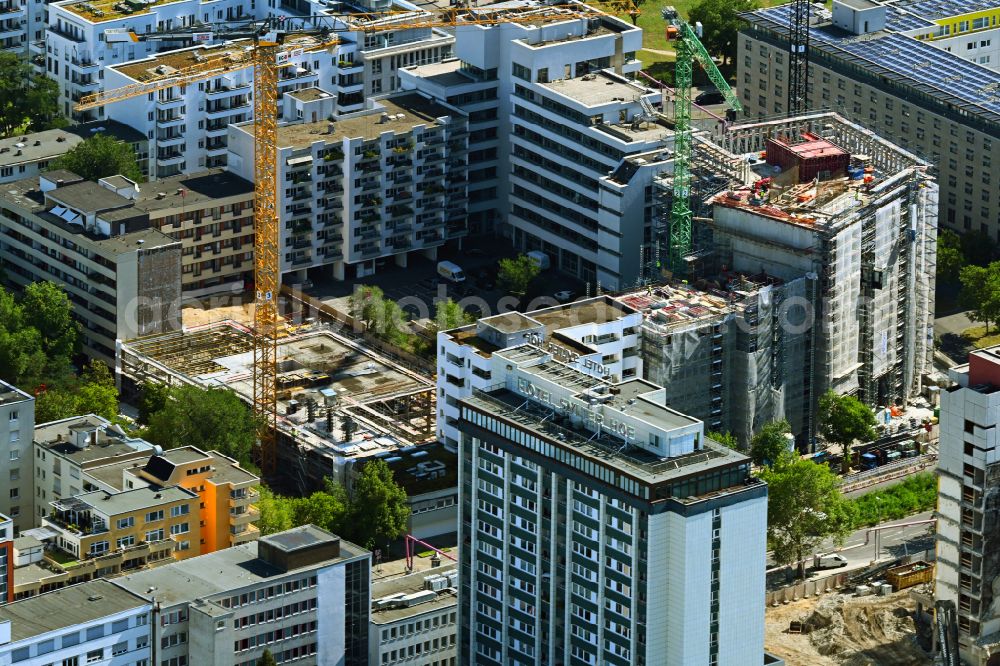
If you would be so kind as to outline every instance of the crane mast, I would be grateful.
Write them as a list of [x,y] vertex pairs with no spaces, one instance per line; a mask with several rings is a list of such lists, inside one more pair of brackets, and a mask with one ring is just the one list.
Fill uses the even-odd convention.
[[703,68],[711,81],[723,95],[731,111],[738,112],[743,110],[742,105],[692,28],[672,6],[661,9],[662,17],[678,29],[676,45],[674,119],[674,147],[673,192],[670,217],[668,266],[675,275],[685,275],[684,258],[692,248],[692,222],[693,214],[690,208],[692,143],[691,110],[691,89],[693,82],[693,69],[695,61]]
[[789,63],[788,77],[789,81],[787,105],[788,118],[805,112],[807,106],[810,28],[809,23],[811,0],[794,0],[791,4],[791,13],[789,41]]

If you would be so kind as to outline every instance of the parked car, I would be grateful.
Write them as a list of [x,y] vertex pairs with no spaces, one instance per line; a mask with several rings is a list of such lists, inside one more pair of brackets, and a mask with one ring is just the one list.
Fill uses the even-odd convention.
[[553,296],[557,301],[561,303],[565,303],[573,300],[576,296],[576,292],[568,289],[555,292]]
[[725,103],[725,95],[721,92],[716,90],[714,91],[705,91],[696,96],[695,103],[700,106],[705,106],[721,104]]

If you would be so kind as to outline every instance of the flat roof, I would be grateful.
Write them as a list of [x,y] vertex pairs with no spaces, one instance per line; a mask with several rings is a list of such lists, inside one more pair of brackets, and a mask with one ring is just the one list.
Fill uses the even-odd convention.
[[259,540],[288,553],[311,548],[317,545],[335,543],[339,541],[338,537],[311,524],[307,524],[274,534],[260,537]]
[[63,129],[54,129],[7,138],[0,139],[0,166],[12,166],[47,160],[61,155],[83,141],[82,137]]
[[526,313],[532,318],[544,325],[551,331],[587,324],[597,324],[615,321],[627,315],[635,312],[632,308],[608,296],[597,296],[589,299],[580,300],[567,304],[559,305]]
[[0,405],[10,404],[18,402],[22,402],[32,400],[32,396],[12,385],[5,382],[0,381]]
[[84,138],[89,138],[98,134],[105,134],[127,143],[142,143],[148,141],[148,137],[143,133],[128,125],[111,119],[103,119],[78,124],[65,128],[65,131],[75,134]]
[[221,168],[210,169],[210,170],[161,178],[153,182],[141,184],[139,196],[133,203],[135,208],[146,213],[182,207],[191,208],[233,197],[239,197],[248,201],[253,201],[254,189],[253,183]]
[[[185,500],[198,499],[198,494],[178,486],[164,487],[140,487],[116,493],[108,493],[102,490],[81,494],[72,499],[86,504],[103,514],[113,516],[132,512]],[[57,505],[60,500],[52,504]]]
[[546,88],[577,101],[586,106],[600,106],[616,102],[629,103],[633,101],[635,96],[648,94],[656,92],[641,86],[627,82],[620,77],[602,71],[573,78],[556,80],[541,85]]
[[129,199],[93,181],[84,181],[62,186],[50,191],[45,194],[46,198],[85,213],[94,213],[106,210],[128,207],[132,204]]
[[238,40],[233,42],[216,45],[195,47],[168,51],[125,63],[111,66],[112,69],[139,82],[145,82],[181,71],[202,64],[207,60],[217,60],[232,59],[231,67],[218,73],[220,77],[231,71],[239,71],[253,66],[248,54],[252,49],[248,40]]
[[900,0],[888,6],[892,8],[926,20],[938,20],[972,13],[1000,8],[1000,4],[995,0]]
[[431,83],[444,87],[448,87],[465,84],[478,83],[477,81],[461,71],[461,61],[457,59],[449,59],[440,62],[421,65],[415,65],[402,68]]
[[148,602],[132,593],[102,578],[70,586],[11,603],[0,607],[0,620],[10,620],[11,635],[12,641],[20,641],[56,631],[70,629],[80,630],[81,626],[121,612],[140,609],[147,606]]
[[508,312],[481,319],[480,323],[495,329],[503,333],[514,333],[539,327],[540,323],[519,312]]
[[568,428],[555,424],[551,418],[551,409],[506,389],[499,389],[490,392],[474,391],[473,395],[460,401],[494,416],[506,419],[566,449],[591,460],[601,466],[614,469],[648,484],[657,484],[696,474],[720,467],[748,462],[746,456],[705,438],[701,448],[691,453],[664,459],[642,448],[622,446],[622,440],[603,432],[596,436],[592,430]]
[[[144,0],[140,2],[136,0],[125,0],[119,3],[114,0],[89,0],[63,5],[67,10],[89,21],[97,23],[119,19],[130,16],[152,13],[152,8],[156,6],[178,2],[183,0]],[[127,11],[120,8],[127,7]]]
[[[414,92],[377,100],[381,108],[355,115],[340,117],[333,123],[326,121],[285,125],[278,128],[278,147],[306,147],[317,141],[329,142],[360,138],[364,140],[376,139],[384,132],[404,133],[411,131],[414,126],[422,124],[434,127],[436,118],[457,115],[451,110]],[[238,125],[246,132],[253,134],[253,123]],[[389,120],[381,122],[383,112],[389,115]],[[327,132],[332,123],[334,132]],[[396,118],[400,113],[404,117]]]
[[300,101],[306,102],[324,99],[330,99],[334,97],[332,93],[328,92],[317,87],[309,87],[285,93],[287,95]]
[[844,4],[856,9],[860,10],[876,8],[882,5],[871,0],[839,0]]
[[[832,58],[857,66],[875,77],[913,88],[945,103],[994,123],[1000,123],[1000,73],[934,46],[932,42],[917,39],[894,31],[905,28],[887,21],[886,31],[858,37],[825,21],[810,29],[810,49],[817,49]],[[772,30],[787,40],[791,21],[791,5],[785,4],[740,14],[749,22]],[[822,11],[819,16],[828,17],[830,13]],[[898,13],[892,16],[906,16]]]
[[[374,580],[371,587],[371,597],[373,601],[396,595],[406,595],[424,592],[424,578],[436,575],[446,576],[450,572],[457,571],[457,565],[450,565],[421,571],[403,576],[399,576],[386,579]],[[436,597],[408,607],[378,609],[372,608],[370,612],[371,622],[375,624],[386,624],[434,611],[439,611],[457,605],[457,593],[448,589],[437,591]]]
[[145,598],[153,598],[164,607],[222,595],[276,578],[295,575],[297,571],[320,568],[364,556],[368,551],[341,538],[340,543],[340,556],[334,559],[285,572],[257,558],[258,543],[253,541],[181,561],[163,565],[112,579],[114,584]]

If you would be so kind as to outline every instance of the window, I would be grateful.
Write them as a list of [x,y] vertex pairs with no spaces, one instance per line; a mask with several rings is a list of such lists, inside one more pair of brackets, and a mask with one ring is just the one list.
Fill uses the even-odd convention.
[[145,517],[145,523],[154,522],[158,521],[163,520],[164,516],[163,510],[148,512]]
[[170,529],[170,533],[173,535],[183,534],[189,532],[189,524],[185,522],[180,524],[171,525]]
[[117,529],[126,529],[134,526],[134,517],[128,516],[130,517],[119,519],[117,521]]
[[183,505],[175,506],[171,508],[171,517],[177,517],[189,514],[189,505],[185,504]]
[[20,459],[20,451],[17,449],[11,449],[9,454],[9,458],[11,461],[15,461]]
[[116,546],[119,550],[130,547],[135,545],[135,538],[133,535],[129,535],[125,537],[118,538],[116,542]]
[[124,654],[128,652],[128,642],[121,642],[113,645],[112,650],[112,655],[116,656]]
[[10,499],[19,499],[20,495],[19,494],[19,488],[11,488],[9,492]]
[[145,533],[145,541],[148,542],[162,541],[164,538],[164,530],[161,528],[155,530],[149,531]]
[[86,656],[86,663],[92,663],[100,661],[104,658],[104,653],[103,649],[89,650]]

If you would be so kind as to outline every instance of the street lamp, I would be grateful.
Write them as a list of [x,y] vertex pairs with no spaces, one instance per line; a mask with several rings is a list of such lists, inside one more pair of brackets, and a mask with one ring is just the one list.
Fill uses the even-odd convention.
[[877,519],[875,528],[875,552],[874,561],[877,562],[880,555],[880,540],[881,530],[879,529],[881,521],[881,498],[879,495],[875,495],[874,500],[875,498],[877,509]]

